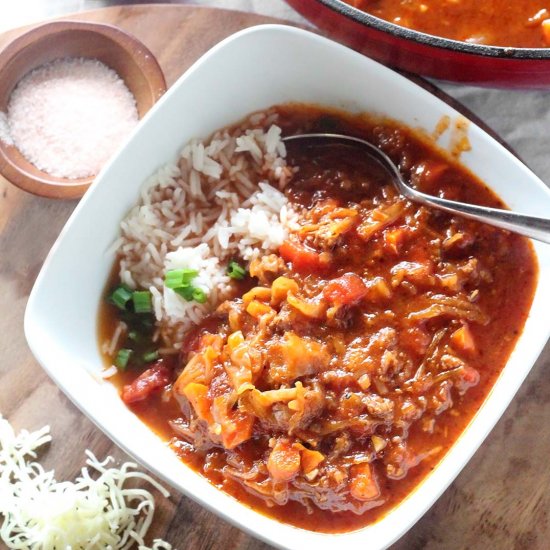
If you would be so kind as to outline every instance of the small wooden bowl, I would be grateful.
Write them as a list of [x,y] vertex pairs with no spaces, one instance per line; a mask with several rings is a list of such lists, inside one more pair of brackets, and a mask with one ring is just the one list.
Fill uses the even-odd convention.
[[[141,119],[167,89],[161,68],[152,53],[136,38],[114,26],[74,21],[50,22],[34,28],[14,40],[0,54],[0,111],[6,111],[11,93],[22,77],[35,68],[59,58],[78,57],[97,59],[115,71],[123,80],[136,99],[138,114]],[[80,198],[93,181],[94,177],[75,179],[54,177],[38,169],[25,158],[16,147],[0,141],[0,174],[13,184],[24,190],[37,195],[54,198]]]

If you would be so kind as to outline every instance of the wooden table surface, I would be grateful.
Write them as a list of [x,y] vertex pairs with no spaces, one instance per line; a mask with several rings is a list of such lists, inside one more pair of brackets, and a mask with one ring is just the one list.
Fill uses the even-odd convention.
[[[550,468],[546,467],[550,460],[550,348],[548,344],[524,385],[495,429],[458,478],[424,517],[394,546],[392,550],[550,549],[549,492]],[[49,379],[31,355],[23,335],[23,317],[27,298],[45,257],[77,201],[56,201],[26,194],[0,178],[0,297],[3,312],[0,318],[0,413],[17,428],[35,429],[50,424],[54,441],[40,459],[45,467],[56,469],[56,479],[74,479],[84,462],[84,449],[89,448],[100,458],[109,454],[122,461],[128,458],[82,414]],[[206,50],[223,38],[245,27],[276,20],[251,14],[185,6],[142,6],[110,8],[79,14],[78,19],[116,24],[140,38],[158,58],[169,85]],[[170,499],[157,498],[157,513],[151,535],[169,540],[178,550],[265,550],[269,547],[236,529],[185,497],[173,493]],[[21,31],[15,30],[0,36],[0,48]]]

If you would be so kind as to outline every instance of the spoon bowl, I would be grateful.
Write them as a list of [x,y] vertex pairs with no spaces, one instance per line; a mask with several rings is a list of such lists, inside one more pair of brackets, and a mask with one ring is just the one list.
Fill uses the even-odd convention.
[[459,202],[430,195],[417,190],[409,185],[394,162],[380,149],[370,142],[360,138],[343,134],[327,133],[307,133],[284,137],[283,142],[288,143],[301,141],[341,143],[351,145],[360,145],[369,156],[379,164],[390,174],[392,182],[401,194],[411,201],[436,208],[452,214],[455,214],[513,232],[524,236],[550,244],[550,219],[536,217],[505,210]]

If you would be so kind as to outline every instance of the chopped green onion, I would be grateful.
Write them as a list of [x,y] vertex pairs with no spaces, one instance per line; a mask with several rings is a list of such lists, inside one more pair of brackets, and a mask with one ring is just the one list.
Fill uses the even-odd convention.
[[128,302],[132,297],[132,290],[125,285],[120,285],[112,292],[108,299],[109,302],[113,304],[118,308],[122,310],[126,310],[126,306]]
[[198,287],[193,288],[192,296],[193,300],[194,300],[199,303],[205,303],[207,298],[207,295],[204,290]]
[[120,370],[125,370],[127,366],[131,356],[133,352],[133,350],[126,348],[121,348],[118,352],[115,358],[115,363],[116,367]]
[[176,288],[174,290],[177,294],[181,296],[187,301],[192,301],[193,299],[193,295],[194,287],[193,287],[189,285],[188,286]]
[[128,339],[132,341],[137,343],[138,342],[141,340],[141,337],[139,333],[135,330],[131,330],[128,334]]
[[202,289],[195,287],[191,284],[192,280],[198,275],[198,271],[191,269],[184,268],[184,269],[166,271],[164,283],[166,287],[171,289],[187,301],[192,301],[194,300],[200,303],[204,303],[207,298],[207,294]]
[[183,273],[183,278],[184,282],[189,282],[193,279],[198,275],[198,271],[191,269],[185,268],[181,270]]
[[143,354],[142,359],[147,363],[152,362],[159,358],[159,351],[155,350]]
[[198,271],[190,269],[180,269],[178,270],[173,270],[166,272],[165,279],[164,283],[167,288],[175,289],[187,286],[189,286],[192,280],[198,275]]
[[137,313],[146,313],[151,312],[152,308],[152,304],[151,293],[148,291],[136,291],[132,293],[132,298],[134,306],[134,311]]
[[227,269],[227,273],[230,277],[238,280],[242,280],[247,274],[246,269],[244,268],[235,261],[230,261]]
[[167,288],[171,288],[173,289],[181,287],[183,283],[183,277],[182,270],[172,270],[165,273],[165,279],[164,283]]
[[194,287],[189,285],[189,286],[182,287],[174,289],[175,292],[182,297],[188,302],[195,301],[199,303],[205,303],[207,298],[207,293],[202,289],[198,287]]

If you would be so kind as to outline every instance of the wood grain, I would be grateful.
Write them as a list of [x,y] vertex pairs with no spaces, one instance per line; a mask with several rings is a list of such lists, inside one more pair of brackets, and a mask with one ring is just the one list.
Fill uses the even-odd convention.
[[[417,525],[395,545],[393,550],[545,549],[549,547],[550,469],[546,468],[550,454],[550,378],[550,349],[548,345],[518,395],[488,439],[459,477]],[[44,466],[55,469],[57,479],[70,479],[77,474],[84,461],[84,449],[89,448],[100,457],[110,454],[118,460],[128,459],[53,384],[32,357],[23,334],[24,308],[34,280],[51,246],[75,206],[76,201],[56,201],[28,195],[0,179],[0,293],[3,312],[0,318],[0,411],[17,428],[37,429],[45,424],[51,424],[54,441],[42,459]],[[221,39],[245,27],[275,20],[251,14],[182,6],[141,6],[102,9],[73,17],[81,20],[113,23],[134,34],[144,42],[159,59],[169,85],[204,52]],[[173,493],[171,499],[158,499],[159,506],[152,534],[166,539],[180,550],[268,550],[268,546],[239,531],[185,497]],[[0,47],[22,31],[17,29],[0,37]]]

